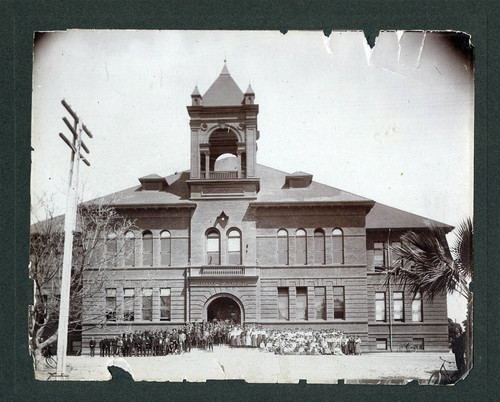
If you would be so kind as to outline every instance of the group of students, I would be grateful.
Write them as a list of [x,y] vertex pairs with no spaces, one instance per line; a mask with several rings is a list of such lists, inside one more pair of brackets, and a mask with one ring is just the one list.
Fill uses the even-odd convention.
[[114,337],[104,338],[98,342],[92,337],[89,343],[91,356],[95,356],[97,346],[101,357],[122,356],[162,356],[190,352],[193,347],[213,352],[214,345],[228,345],[232,347],[242,347],[257,348],[261,350],[278,354],[313,354],[336,355],[361,355],[361,341],[358,335],[348,336],[337,330],[331,329],[326,330],[276,329],[266,329],[259,325],[246,324],[241,326],[229,320],[209,322],[190,322],[180,327],[166,330],[149,330],[126,333]]
[[264,351],[288,355],[294,354],[307,355],[361,355],[361,339],[356,335],[347,336],[342,331],[331,329],[314,330],[309,328],[305,330],[299,329],[265,329],[260,326],[252,325],[248,325],[244,327],[240,326],[234,326],[229,335],[230,341],[230,345],[236,347],[240,346],[245,347],[257,347]]

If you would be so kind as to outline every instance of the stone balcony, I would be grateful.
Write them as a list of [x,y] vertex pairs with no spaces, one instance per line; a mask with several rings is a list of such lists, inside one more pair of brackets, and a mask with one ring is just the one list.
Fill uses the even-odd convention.
[[203,282],[207,280],[216,281],[223,283],[226,281],[249,282],[255,283],[258,278],[257,268],[254,266],[230,265],[207,265],[199,267],[191,267],[189,271],[189,278],[190,282]]

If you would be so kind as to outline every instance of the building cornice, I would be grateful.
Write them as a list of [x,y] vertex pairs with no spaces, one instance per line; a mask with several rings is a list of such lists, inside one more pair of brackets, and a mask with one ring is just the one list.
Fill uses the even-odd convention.
[[368,213],[376,202],[369,200],[366,201],[268,201],[264,202],[260,201],[250,202],[249,206],[256,209],[259,208],[281,208],[285,207],[289,208],[310,207],[345,207],[358,206],[365,207]]
[[171,203],[167,204],[163,203],[158,203],[136,204],[112,204],[113,208],[122,209],[156,209],[154,210],[163,209],[182,209],[186,208],[195,209],[198,205],[195,203],[190,203],[184,202],[186,203]]

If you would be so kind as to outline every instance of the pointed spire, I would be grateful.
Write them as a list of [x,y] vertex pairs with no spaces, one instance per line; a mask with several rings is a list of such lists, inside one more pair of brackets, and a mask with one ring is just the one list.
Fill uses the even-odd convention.
[[222,70],[220,74],[221,75],[230,75],[226,64],[226,60],[224,60],[224,65]]
[[245,95],[255,95],[255,94],[250,84],[249,85],[245,93]]
[[190,95],[193,96],[199,96],[201,95],[199,91],[197,86],[195,86],[195,87],[192,94]]
[[192,101],[192,106],[201,106],[202,104],[202,97],[198,89],[197,85],[196,85],[191,95]]
[[229,72],[226,64],[226,60],[224,60],[224,66],[219,76],[207,91],[203,95],[203,107],[224,106],[240,106],[245,95],[234,81]]

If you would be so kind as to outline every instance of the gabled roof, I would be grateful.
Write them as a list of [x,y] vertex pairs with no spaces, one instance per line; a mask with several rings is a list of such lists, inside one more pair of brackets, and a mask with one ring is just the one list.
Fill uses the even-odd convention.
[[189,189],[185,181],[189,179],[189,171],[172,174],[162,179],[167,182],[167,187],[162,191],[144,191],[141,185],[139,185],[117,192],[89,201],[89,203],[103,203],[119,207],[129,208],[132,207],[146,207],[177,206],[187,206],[192,205],[193,207],[197,205],[189,200],[190,194]]
[[[285,185],[286,177],[291,174],[258,164],[256,168],[256,175],[260,180],[260,188],[256,200],[249,202],[253,207],[264,206],[323,205],[328,206],[336,204],[344,205],[349,204],[365,205],[367,209],[371,208],[367,215],[366,226],[367,230],[386,229],[408,229],[425,228],[430,223],[444,228],[449,231],[454,228],[449,225],[391,207],[340,189],[312,181],[309,186],[300,188],[290,188]],[[190,191],[186,182],[189,178],[189,170],[164,177],[168,186],[161,191],[143,191],[139,185],[88,202],[102,202],[119,207],[129,208],[140,207],[196,207],[196,202],[190,200]],[[304,174],[302,171],[294,174]]]
[[219,76],[203,96],[202,99],[202,104],[204,107],[225,106],[240,106],[244,98],[244,94],[240,89],[229,73],[225,63],[223,69]]
[[[289,173],[284,172],[258,164],[257,167],[257,175],[260,179],[260,191],[257,196],[257,200],[251,204],[256,205],[263,203],[268,204],[295,203],[299,204],[306,203],[350,203],[354,202],[359,203],[373,203],[373,201],[363,197],[326,185],[313,181],[306,187],[292,188],[286,185],[288,177],[292,176]],[[300,178],[303,174],[310,176],[306,173],[300,172],[296,172]]]
[[[275,169],[257,164],[256,175],[260,180],[260,190],[254,203],[296,203],[300,204],[307,203],[335,203],[364,202],[373,203],[373,201],[342,190],[312,181],[308,187],[302,188],[289,188],[285,185],[286,177],[290,174]],[[143,191],[140,185],[123,190],[97,199],[91,202],[102,202],[121,207],[174,205],[179,204],[196,204],[190,200],[189,188],[186,182],[189,178],[189,170],[165,177],[168,186],[162,191]],[[145,177],[156,177],[156,174]]]
[[422,228],[426,228],[429,224],[444,228],[447,232],[453,230],[453,227],[444,223],[430,219],[395,208],[380,203],[376,203],[372,209],[368,214],[366,220],[366,228],[375,230],[378,229],[401,229],[399,230]]

